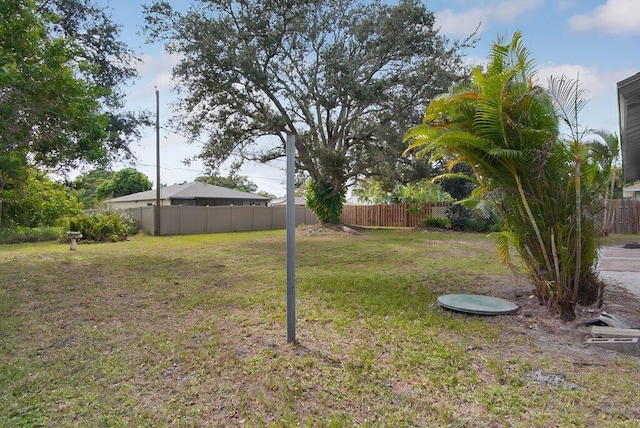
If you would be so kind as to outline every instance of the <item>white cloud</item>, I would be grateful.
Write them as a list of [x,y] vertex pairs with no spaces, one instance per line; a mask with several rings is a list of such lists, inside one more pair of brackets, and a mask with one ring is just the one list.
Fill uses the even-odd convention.
[[538,72],[539,84],[546,87],[549,77],[559,78],[563,76],[573,80],[579,79],[580,85],[584,92],[585,98],[590,99],[597,98],[607,92],[607,85],[602,76],[599,75],[596,67],[586,67],[582,65],[570,64],[559,64],[561,65],[545,66],[538,68]]
[[159,73],[170,73],[174,66],[178,64],[181,59],[181,56],[176,54],[170,54],[164,51],[161,53],[156,54],[158,55],[146,54],[142,55],[141,60],[137,66],[137,71],[142,78],[149,75],[155,75]]
[[477,34],[481,34],[490,23],[497,22],[512,22],[519,17],[544,4],[544,0],[521,0],[517,1],[509,0],[485,2],[483,8],[473,8],[458,13],[451,9],[446,9],[435,13],[436,21],[436,25],[444,34],[465,36],[470,34],[480,24]]
[[578,32],[588,32],[592,31],[616,35],[627,35],[640,34],[640,5],[637,0],[607,0],[606,3],[595,8],[591,13],[576,15],[569,19],[569,25],[572,30]]
[[636,72],[630,69],[618,70],[613,71],[609,70],[602,71],[595,66],[591,67],[573,64],[561,64],[559,65],[546,65],[539,67],[537,77],[541,86],[547,87],[550,75],[559,78],[565,76],[570,79],[579,78],[581,87],[584,91],[583,99],[587,100],[587,104],[581,113],[580,122],[590,127],[606,129],[612,132],[619,132],[617,97],[617,83]]
[[462,13],[456,13],[450,9],[445,9],[445,10],[435,13],[436,23],[436,28],[439,28],[441,33],[451,35],[467,36],[472,33],[479,24],[481,24],[477,34],[481,34],[486,24],[487,20],[484,10],[478,9],[471,9]]
[[517,18],[529,12],[539,6],[544,4],[544,0],[522,0],[516,1],[510,0],[506,0],[499,3],[494,4],[489,7],[489,16],[500,22],[511,22]]
[[570,79],[579,79],[581,87],[584,91],[584,97],[594,102],[604,98],[608,98],[617,91],[617,82],[632,74],[632,70],[622,70],[601,72],[597,67],[593,66],[589,67],[575,64],[561,64],[559,65],[548,65],[539,67],[538,72],[539,84],[543,86],[547,86],[547,81],[550,76],[558,78],[564,75]]
[[473,67],[478,66],[484,66],[488,63],[488,59],[485,57],[469,56],[465,56],[463,60],[466,65],[469,66]]

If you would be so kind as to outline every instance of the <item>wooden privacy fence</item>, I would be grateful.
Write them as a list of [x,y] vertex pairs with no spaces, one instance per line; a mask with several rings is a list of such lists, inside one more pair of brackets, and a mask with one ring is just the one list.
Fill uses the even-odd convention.
[[344,206],[342,218],[344,224],[355,226],[388,227],[416,227],[424,217],[446,217],[446,209],[452,205],[450,202],[438,202],[434,203],[412,204],[368,205],[353,205],[349,204]]
[[[437,217],[446,217],[446,209],[453,204],[446,202],[439,203],[410,204],[370,205],[353,205],[349,204],[344,206],[342,218],[346,225],[377,227],[416,227],[421,220],[428,216]],[[640,226],[640,201],[633,199],[616,199],[610,201],[608,207],[610,215],[611,227],[610,233],[627,234],[637,234]]]
[[616,199],[608,201],[610,202],[608,207],[611,221],[612,221],[610,233],[629,234],[637,234],[638,232],[640,220],[639,215],[639,211],[640,201],[633,199]]

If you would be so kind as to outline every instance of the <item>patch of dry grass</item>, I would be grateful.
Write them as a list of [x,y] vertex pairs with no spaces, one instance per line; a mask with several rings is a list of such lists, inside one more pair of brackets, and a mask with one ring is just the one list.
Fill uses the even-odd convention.
[[137,236],[118,244],[81,245],[75,253],[59,243],[0,246],[0,388],[0,426],[298,426],[634,426],[640,416],[638,359],[611,352],[588,351],[553,320],[545,322],[541,310],[505,317],[476,317],[441,310],[434,301],[440,293],[481,292],[527,301],[528,287],[497,262],[493,244],[485,235],[398,230],[367,230],[360,237],[327,230],[324,236],[309,236],[301,229],[297,238],[297,345],[286,344],[286,252],[284,231],[168,237]]

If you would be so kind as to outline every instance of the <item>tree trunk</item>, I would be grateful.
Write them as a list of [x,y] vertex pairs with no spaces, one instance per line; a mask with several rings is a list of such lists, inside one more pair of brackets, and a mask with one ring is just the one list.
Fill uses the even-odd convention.
[[575,152],[575,188],[576,194],[575,198],[576,208],[576,238],[575,242],[576,248],[573,291],[571,302],[574,306],[577,303],[580,292],[580,286],[582,263],[582,218],[581,195],[580,162],[580,150],[579,141],[575,141]]

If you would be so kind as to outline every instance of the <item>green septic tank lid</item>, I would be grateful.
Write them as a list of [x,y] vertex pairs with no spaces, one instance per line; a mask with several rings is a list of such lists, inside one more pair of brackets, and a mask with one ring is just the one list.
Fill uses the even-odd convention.
[[519,306],[507,300],[499,298],[487,296],[470,294],[449,294],[437,297],[437,302],[443,307],[453,310],[475,314],[486,315],[495,315],[512,314],[518,311]]

